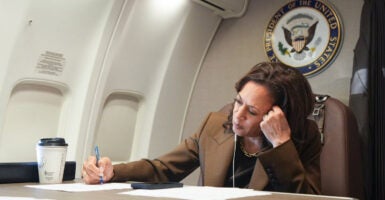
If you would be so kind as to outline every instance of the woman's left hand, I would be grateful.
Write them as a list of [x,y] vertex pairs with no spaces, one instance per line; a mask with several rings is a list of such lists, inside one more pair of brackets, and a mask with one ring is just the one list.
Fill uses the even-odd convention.
[[274,148],[284,143],[289,140],[290,140],[291,132],[289,125],[284,113],[281,108],[277,106],[273,106],[271,110],[264,116],[262,121],[260,124],[261,129],[265,136],[270,142],[272,144]]

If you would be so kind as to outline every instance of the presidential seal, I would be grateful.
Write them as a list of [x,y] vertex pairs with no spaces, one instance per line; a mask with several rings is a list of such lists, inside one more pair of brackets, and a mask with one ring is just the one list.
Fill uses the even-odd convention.
[[323,1],[319,0],[296,0],[288,3],[276,12],[269,22],[265,32],[264,43],[266,53],[269,59],[274,62],[278,61],[298,69],[306,76],[315,74],[323,70],[328,66],[338,53],[342,38],[341,34],[342,30],[340,19],[334,9]]

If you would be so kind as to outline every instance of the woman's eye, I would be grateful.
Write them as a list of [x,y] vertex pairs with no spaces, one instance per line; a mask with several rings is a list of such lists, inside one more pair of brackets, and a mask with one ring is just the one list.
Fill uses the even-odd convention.
[[254,110],[249,110],[249,113],[254,116],[257,115],[256,112],[252,111]]

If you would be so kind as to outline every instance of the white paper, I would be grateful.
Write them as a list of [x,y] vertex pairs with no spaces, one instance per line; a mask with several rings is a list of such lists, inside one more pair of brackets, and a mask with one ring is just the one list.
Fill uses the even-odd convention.
[[61,191],[72,192],[77,192],[96,191],[104,190],[123,189],[131,189],[131,184],[125,183],[111,183],[99,184],[95,184],[89,185],[91,184],[77,183],[68,183],[66,184],[49,184],[31,185],[27,185],[24,187],[29,187],[33,188],[51,190]]
[[0,196],[0,200],[53,200],[51,199],[39,199],[31,197],[18,197],[4,196]]
[[187,186],[176,188],[160,189],[150,190],[138,189],[120,193],[118,194],[129,195],[142,196],[155,197],[159,197],[174,198],[192,200],[221,200],[233,198],[239,198],[243,197],[256,196],[271,195],[271,193],[262,191],[258,191],[250,189],[230,188],[219,187],[215,187]]

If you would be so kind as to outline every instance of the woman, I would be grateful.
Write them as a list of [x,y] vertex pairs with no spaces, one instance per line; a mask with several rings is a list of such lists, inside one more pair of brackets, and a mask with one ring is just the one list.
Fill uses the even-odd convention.
[[263,62],[255,66],[235,84],[237,94],[234,100],[232,112],[228,115],[220,112],[210,113],[198,131],[170,152],[156,159],[151,160],[147,159],[112,166],[110,159],[105,157],[100,160],[98,164],[100,168],[95,167],[96,159],[92,156],[83,164],[83,179],[87,184],[99,183],[99,175],[101,168],[105,181],[132,181],[155,182],[180,181],[200,166],[201,173],[199,185],[210,186],[250,188],[260,190],[319,194],[321,190],[320,185],[320,159],[321,145],[319,132],[315,123],[307,119],[313,108],[313,95],[309,84],[304,76],[297,70],[279,63],[271,63]]

